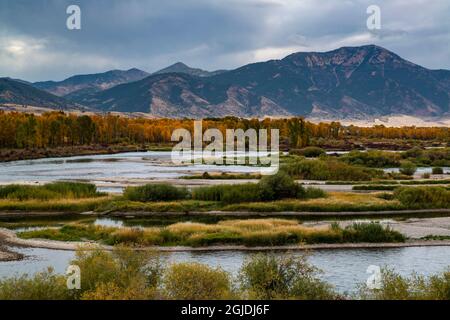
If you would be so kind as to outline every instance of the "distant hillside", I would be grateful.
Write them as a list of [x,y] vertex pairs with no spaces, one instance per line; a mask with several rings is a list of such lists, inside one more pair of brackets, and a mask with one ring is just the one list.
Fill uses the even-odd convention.
[[181,62],[178,62],[166,68],[160,70],[152,74],[155,75],[161,74],[176,73],[182,73],[200,77],[208,77],[220,74],[226,72],[226,70],[221,70],[213,71],[211,72],[196,68],[192,68]]
[[46,91],[58,96],[66,96],[64,97],[75,99],[80,96],[93,93],[111,88],[119,84],[140,80],[150,75],[144,71],[134,68],[126,71],[118,70],[114,70],[103,73],[83,75],[76,75],[62,81],[57,82],[53,81],[37,82],[33,84],[35,87]]
[[13,80],[9,78],[0,78],[0,104],[13,104],[25,106],[30,106],[41,107],[60,110],[79,108],[79,106],[72,102],[44,91],[38,89],[22,81]]
[[346,118],[363,119],[369,116],[378,116],[394,114],[401,114],[417,116],[440,116],[448,113],[450,105],[450,70],[429,70],[405,60],[392,52],[377,46],[369,45],[358,47],[346,47],[328,52],[295,53],[283,59],[251,64],[212,76],[202,77],[181,73],[156,74],[136,82],[120,85],[104,91],[80,97],[77,101],[92,108],[109,111],[138,112],[148,112],[155,115],[173,117],[200,117],[233,115],[237,116],[288,115],[308,115],[320,118]]

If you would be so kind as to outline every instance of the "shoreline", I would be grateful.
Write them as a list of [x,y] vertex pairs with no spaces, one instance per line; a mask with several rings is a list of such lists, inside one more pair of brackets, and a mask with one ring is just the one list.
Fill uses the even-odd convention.
[[132,145],[127,146],[117,145],[110,145],[106,146],[98,145],[88,145],[86,146],[72,146],[51,148],[29,149],[0,149],[0,163],[5,163],[23,160],[34,160],[50,158],[61,158],[79,156],[109,155],[127,152],[143,152],[152,150],[142,146]]

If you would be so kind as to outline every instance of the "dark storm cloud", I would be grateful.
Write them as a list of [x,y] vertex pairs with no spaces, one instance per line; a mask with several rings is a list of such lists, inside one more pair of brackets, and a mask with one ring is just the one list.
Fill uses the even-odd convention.
[[[73,74],[99,72],[109,69],[138,67],[151,72],[177,61],[182,61],[193,66],[208,69],[231,68],[252,62],[282,57],[295,51],[320,51],[333,49],[341,46],[374,43],[387,47],[413,62],[432,68],[450,68],[450,25],[448,21],[450,2],[445,0],[426,1],[422,0],[321,0],[168,0],[164,1],[140,0],[125,1],[121,0],[1,0],[0,5],[0,75],[32,80],[61,79]],[[376,33],[369,32],[366,27],[366,8],[372,4],[380,5],[382,15],[382,30]],[[71,4],[80,5],[82,12],[82,30],[70,31],[66,28],[66,7]]]

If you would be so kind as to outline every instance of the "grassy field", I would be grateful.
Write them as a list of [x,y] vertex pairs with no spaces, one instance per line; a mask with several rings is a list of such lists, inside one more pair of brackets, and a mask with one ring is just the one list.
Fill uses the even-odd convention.
[[375,223],[354,224],[344,229],[335,224],[330,227],[307,227],[294,220],[274,219],[247,219],[245,220],[226,220],[213,224],[193,223],[189,222],[177,223],[164,227],[136,228],[116,228],[74,223],[65,225],[60,228],[50,228],[39,230],[20,232],[19,237],[27,239],[36,238],[65,241],[81,241],[86,240],[99,241],[105,244],[114,245],[120,244],[146,246],[158,245],[163,246],[189,246],[230,245],[267,246],[297,244],[377,242],[402,242],[406,239],[399,233]]

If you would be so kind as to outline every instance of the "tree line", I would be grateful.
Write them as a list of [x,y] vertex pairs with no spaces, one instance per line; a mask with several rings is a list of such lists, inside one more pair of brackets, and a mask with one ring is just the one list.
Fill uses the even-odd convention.
[[[185,128],[193,132],[193,119],[159,119],[133,118],[109,114],[99,115],[84,115],[66,114],[62,112],[51,112],[40,115],[14,112],[6,112],[0,111],[0,148],[39,148],[105,144],[105,145],[123,143],[137,144],[158,143],[170,143],[172,132],[179,128]],[[324,123],[315,124],[300,117],[281,119],[245,119],[233,117],[209,118],[203,120],[203,130],[210,128],[216,128],[225,133],[225,129],[280,129],[280,144],[288,145],[292,148],[300,148],[310,145],[312,140],[320,138],[334,140],[358,138],[393,139],[437,140],[450,143],[450,133],[449,128],[443,127],[424,128],[420,127],[405,127],[399,128],[380,126],[368,127],[344,126],[338,122]]]

